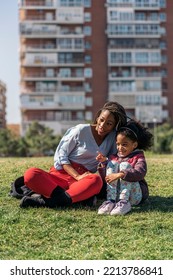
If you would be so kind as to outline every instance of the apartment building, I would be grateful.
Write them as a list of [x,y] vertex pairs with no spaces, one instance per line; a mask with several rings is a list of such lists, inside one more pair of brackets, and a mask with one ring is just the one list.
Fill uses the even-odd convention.
[[29,124],[35,120],[51,128],[57,133],[61,134],[69,127],[78,123],[91,122],[97,111],[107,100],[120,102],[130,116],[134,116],[147,124],[155,122],[161,123],[169,118],[173,119],[173,110],[171,104],[173,100],[173,79],[171,79],[173,63],[167,64],[173,57],[172,53],[173,24],[171,19],[173,11],[173,1],[167,0],[51,0],[24,0],[19,2],[20,40],[21,107],[22,123],[22,133],[24,134]]
[[3,83],[0,79],[0,129],[2,128],[6,128],[6,87],[5,83]]

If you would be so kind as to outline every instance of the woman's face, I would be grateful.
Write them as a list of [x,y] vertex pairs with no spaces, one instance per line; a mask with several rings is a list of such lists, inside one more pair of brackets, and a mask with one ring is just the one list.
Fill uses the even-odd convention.
[[97,119],[96,130],[99,133],[97,134],[104,137],[105,136],[115,128],[116,124],[115,118],[114,117],[112,113],[111,113],[107,110],[103,111],[102,111],[100,115]]

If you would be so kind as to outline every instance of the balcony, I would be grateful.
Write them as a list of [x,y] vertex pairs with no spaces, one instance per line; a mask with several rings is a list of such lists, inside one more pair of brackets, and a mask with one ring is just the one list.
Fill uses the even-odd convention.
[[123,73],[123,70],[122,73],[121,73],[117,71],[113,71],[109,73],[109,80],[124,80],[139,79],[143,78],[146,79],[146,78],[150,80],[152,80],[154,78],[158,80],[161,80],[161,73],[159,72],[148,72],[132,71],[127,71]]
[[42,9],[47,8],[51,9],[49,8],[54,8],[54,9],[56,8],[56,4],[55,0],[37,0],[39,1],[33,0],[34,1],[30,0],[29,1],[25,0],[24,1],[20,0],[18,3],[19,8],[26,9],[35,9],[37,8]]
[[140,9],[142,10],[147,9],[151,10],[152,9],[156,10],[160,9],[160,5],[159,1],[155,3],[151,3],[151,1],[138,1],[130,0],[132,1],[127,1],[125,4],[125,1],[121,1],[124,3],[120,3],[120,1],[107,1],[106,6],[109,7],[114,7],[118,8],[116,7],[127,8],[132,8],[136,10]]
[[57,48],[56,50],[56,44],[52,43],[39,44],[38,42],[38,44],[34,44],[26,45],[24,47],[24,44],[20,50],[22,52],[37,52],[37,51],[41,52],[41,51],[50,53],[51,52],[56,52]]
[[56,22],[56,18],[55,15],[51,14],[47,14],[42,15],[26,15],[24,19],[23,18],[22,23],[23,21],[27,22],[25,21],[44,22],[49,23]]
[[31,94],[39,95],[42,94],[53,93],[51,94],[58,93],[71,93],[72,91],[73,95],[76,91],[79,95],[84,93],[85,91],[84,87],[81,86],[77,87],[72,87],[65,85],[67,86],[62,86],[56,87],[56,86],[49,88],[51,87],[37,88],[28,88],[24,87],[22,90],[22,95]]
[[58,30],[58,37],[73,37],[74,39],[74,35],[76,37],[82,37],[83,39],[84,35],[83,28],[81,26],[77,26],[73,27],[74,26],[67,27],[63,28],[65,27],[60,27],[59,25]]
[[85,107],[85,98],[84,93],[82,94],[73,94],[73,96],[70,92],[70,94],[57,95],[51,96],[47,94],[48,95],[40,95],[38,96],[30,94],[31,95],[21,95],[21,106],[23,110],[27,110],[31,109],[34,110],[59,109],[63,110],[66,109],[84,109]]
[[106,32],[109,39],[110,38],[115,38],[113,37],[120,38],[124,38],[122,37],[131,38],[144,38],[148,37],[155,38],[160,38],[161,36],[160,30],[143,30],[133,30],[135,29],[129,30],[111,30],[109,27]]
[[58,7],[57,12],[57,23],[66,23],[71,24],[78,23],[83,24],[84,22],[84,14],[83,7]]
[[39,38],[39,37],[43,38],[46,37],[44,38],[51,37],[56,37],[57,35],[57,31],[56,27],[55,29],[46,29],[48,30],[44,29],[45,30],[41,29],[28,28],[24,30],[21,30],[20,32],[20,36],[31,38],[33,37],[34,38]]
[[135,109],[136,104],[135,101],[135,95],[133,94],[129,94],[125,93],[120,95],[121,94],[117,93],[109,92],[109,101],[114,101],[119,103],[125,108],[131,109]]
[[35,73],[31,72],[33,73],[23,75],[22,78],[23,81],[83,81],[85,80],[84,75],[84,74],[79,75],[79,74],[72,73],[69,75],[64,75],[60,73],[54,73],[53,75],[49,75],[45,73],[41,73],[39,72]]
[[32,61],[31,59],[30,61],[25,59],[25,60],[21,62],[21,66],[32,67],[44,66],[46,67],[50,66],[51,67],[57,66],[58,64],[57,60],[49,59],[45,60],[47,59],[43,60],[45,59],[36,59]]

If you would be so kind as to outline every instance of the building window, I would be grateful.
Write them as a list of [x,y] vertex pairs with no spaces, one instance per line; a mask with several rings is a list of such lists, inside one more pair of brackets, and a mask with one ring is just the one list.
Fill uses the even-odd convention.
[[75,45],[75,49],[79,49],[83,48],[84,45],[83,40],[84,39],[77,38],[79,39],[75,39],[74,42]]
[[167,44],[166,41],[160,41],[160,49],[166,49],[167,48]]
[[85,22],[91,22],[91,13],[87,12],[84,14],[84,18]]
[[146,20],[146,16],[144,12],[138,12],[140,13],[136,13],[135,16],[135,20],[140,20],[138,21],[142,20]]
[[91,7],[91,0],[84,0],[84,7]]
[[91,27],[89,26],[84,26],[84,35],[90,36],[92,31]]
[[166,0],[160,0],[160,7],[162,8],[166,8]]
[[147,53],[136,53],[135,55],[136,59],[136,63],[148,63],[149,61],[149,54]]
[[139,105],[160,105],[161,103],[161,96],[159,95],[138,95],[140,96],[136,96],[136,104]]
[[85,101],[86,99],[86,106],[92,106],[93,105],[93,101],[92,97],[86,97]]
[[89,55],[85,55],[85,63],[91,63],[91,56]]
[[162,22],[166,22],[167,18],[165,13],[160,13],[160,19]]
[[113,92],[131,92],[135,91],[135,88],[136,86],[134,81],[118,81],[114,82],[110,82],[109,85],[109,90]]
[[91,111],[87,111],[86,113],[85,111],[85,120],[90,121],[93,119],[93,116]]
[[154,90],[152,91],[157,90],[155,91],[161,90],[161,82],[159,81],[144,81],[143,84],[143,90]]
[[75,76],[78,77],[83,77],[83,69],[81,68],[77,68],[75,71]]
[[131,54],[130,52],[126,52],[122,53],[119,52],[115,53],[110,53],[110,62],[113,63],[129,63],[133,62],[130,60],[132,59]]
[[163,78],[167,77],[167,69],[161,69],[161,75]]
[[167,55],[166,54],[162,54],[162,58],[160,59],[162,59],[162,63],[165,64],[167,63]]
[[90,50],[91,48],[91,43],[88,41],[86,41],[85,44],[85,49]]
[[161,26],[163,27],[160,27],[160,33],[161,35],[165,35],[166,34],[166,30],[165,27]]
[[51,121],[55,120],[54,119],[54,113],[52,111],[48,111],[47,113],[46,111],[46,120]]
[[89,83],[84,83],[84,86],[85,92],[91,92],[92,88],[91,90],[91,84]]
[[152,52],[154,53],[150,53],[150,59],[151,63],[160,63],[161,61],[160,53],[156,52],[158,53],[154,52],[156,53]]
[[79,111],[76,113],[76,119],[79,120],[84,120],[84,113]]
[[65,7],[74,6],[82,6],[83,2],[83,0],[59,0],[58,3],[59,6],[67,6]]
[[71,120],[71,112],[69,111],[63,111],[61,114],[61,120],[64,120],[62,121],[66,120],[65,121],[70,120]]
[[46,77],[54,77],[54,69],[53,69],[49,68],[51,69],[46,69]]
[[69,68],[61,68],[59,71],[59,76],[62,77],[71,77],[71,69]]
[[84,77],[89,78],[93,77],[92,76],[92,69],[90,68],[85,68],[84,71]]

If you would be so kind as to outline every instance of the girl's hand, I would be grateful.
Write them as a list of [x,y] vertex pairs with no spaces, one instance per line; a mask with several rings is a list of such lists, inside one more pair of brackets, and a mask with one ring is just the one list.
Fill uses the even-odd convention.
[[106,161],[107,160],[107,156],[106,158],[102,153],[98,152],[98,154],[96,158],[97,161],[102,162]]
[[112,183],[111,182],[119,179],[124,177],[124,173],[122,172],[118,173],[114,173],[110,174],[105,177],[105,181],[108,183]]

